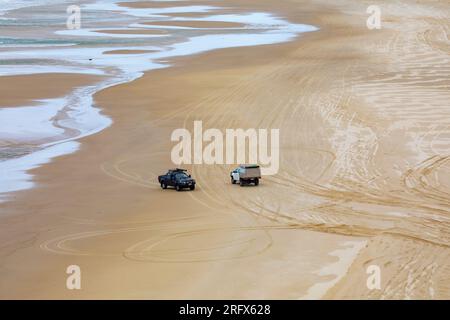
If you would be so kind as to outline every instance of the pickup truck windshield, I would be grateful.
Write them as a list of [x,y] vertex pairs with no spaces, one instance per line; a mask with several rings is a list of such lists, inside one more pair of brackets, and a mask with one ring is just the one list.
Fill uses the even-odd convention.
[[175,177],[178,179],[184,179],[189,178],[187,174],[185,173],[179,173],[175,174]]

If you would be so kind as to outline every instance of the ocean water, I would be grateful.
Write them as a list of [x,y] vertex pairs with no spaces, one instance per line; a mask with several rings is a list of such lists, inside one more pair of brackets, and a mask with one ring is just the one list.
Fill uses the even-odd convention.
[[0,15],[3,15],[13,10],[29,7],[46,5],[50,5],[53,3],[58,2],[63,3],[67,1],[61,0],[62,1],[48,0],[0,0]]
[[[109,0],[86,0],[77,2],[81,9],[81,29],[70,30],[66,28],[67,6],[74,2],[61,0],[0,0],[0,76],[53,73],[64,73],[102,75],[102,80],[96,84],[74,89],[68,96],[52,97],[25,106],[11,108],[0,104],[0,200],[5,199],[8,192],[23,190],[35,186],[28,170],[50,162],[52,158],[77,151],[79,138],[96,133],[113,124],[112,120],[95,105],[92,97],[98,91],[111,86],[135,80],[150,70],[169,67],[168,58],[199,53],[222,48],[263,45],[290,41],[302,33],[317,30],[314,26],[295,24],[266,12],[240,12],[224,14],[218,6],[180,5],[175,1],[165,1],[171,6],[167,8],[129,8],[118,5],[119,1]],[[200,28],[142,24],[146,22],[156,23],[160,21],[200,21],[233,22],[239,25],[229,28]],[[113,50],[148,50],[149,52],[137,54],[104,54]],[[105,33],[111,30],[135,30],[133,34]],[[145,30],[165,30],[164,34],[147,34]],[[183,17],[183,13],[202,13],[199,17]]]

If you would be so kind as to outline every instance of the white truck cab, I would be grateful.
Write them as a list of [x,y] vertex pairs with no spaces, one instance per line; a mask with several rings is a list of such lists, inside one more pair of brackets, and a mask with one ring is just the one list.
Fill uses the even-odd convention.
[[261,171],[259,166],[257,165],[240,165],[239,167],[234,170],[230,173],[231,181],[232,185],[238,183],[242,186],[247,185],[252,183],[256,186],[259,185],[259,179],[261,179]]

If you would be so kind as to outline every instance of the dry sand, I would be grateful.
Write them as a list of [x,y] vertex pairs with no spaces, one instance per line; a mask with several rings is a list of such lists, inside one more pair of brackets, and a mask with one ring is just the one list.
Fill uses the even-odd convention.
[[[291,21],[318,25],[322,29],[286,44],[222,50],[174,60],[175,67],[150,72],[135,82],[103,90],[95,99],[114,120],[113,127],[82,140],[82,149],[75,154],[59,158],[50,165],[34,170],[39,187],[30,191],[15,193],[14,201],[1,204],[0,298],[216,298],[450,298],[450,251],[449,212],[450,142],[448,6],[443,0],[430,5],[408,1],[403,3],[336,1],[238,1],[228,0],[217,3],[274,12],[287,16]],[[174,128],[191,127],[194,120],[203,120],[205,126],[216,128],[281,128],[281,168],[278,175],[264,179],[258,188],[238,188],[228,182],[228,166],[194,166],[189,168],[198,182],[198,190],[191,192],[161,191],[155,178],[171,166],[169,136]],[[367,5],[379,3],[383,9],[383,29],[370,31],[365,26]],[[82,269],[82,291],[65,290],[65,267],[77,263]],[[383,271],[381,290],[368,290],[366,268],[374,263]]]

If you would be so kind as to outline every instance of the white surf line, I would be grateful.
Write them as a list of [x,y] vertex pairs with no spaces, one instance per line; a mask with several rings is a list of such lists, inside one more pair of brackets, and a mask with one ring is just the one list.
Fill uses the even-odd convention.
[[347,247],[335,250],[329,253],[330,256],[338,257],[338,261],[325,266],[316,272],[318,276],[335,276],[333,280],[317,283],[310,287],[305,295],[299,298],[303,300],[315,300],[323,298],[327,291],[335,285],[346,274],[352,263],[362,248],[366,245],[367,241],[347,241],[341,244]]
[[34,74],[53,73],[70,73],[75,74],[98,75],[105,75],[105,72],[102,70],[89,68],[85,67],[67,66],[57,65],[59,66],[47,66],[25,65],[4,65],[0,67],[0,76],[30,75]]
[[[269,28],[280,29],[281,27],[294,26],[298,26],[301,24],[293,24],[283,19],[277,17],[269,13],[263,12],[251,12],[253,13],[231,14],[224,14],[212,15],[198,18],[194,17],[187,18],[181,17],[177,17],[173,18],[173,21],[202,21],[223,22],[238,23],[252,26],[253,27]],[[314,31],[318,28],[313,27]]]
[[35,184],[32,180],[32,175],[29,171],[42,165],[50,162],[53,158],[72,153],[79,149],[80,143],[73,141],[70,142],[62,143],[32,153],[18,158],[6,160],[0,162],[0,202],[5,201],[10,199],[10,192],[24,190],[32,188]]

